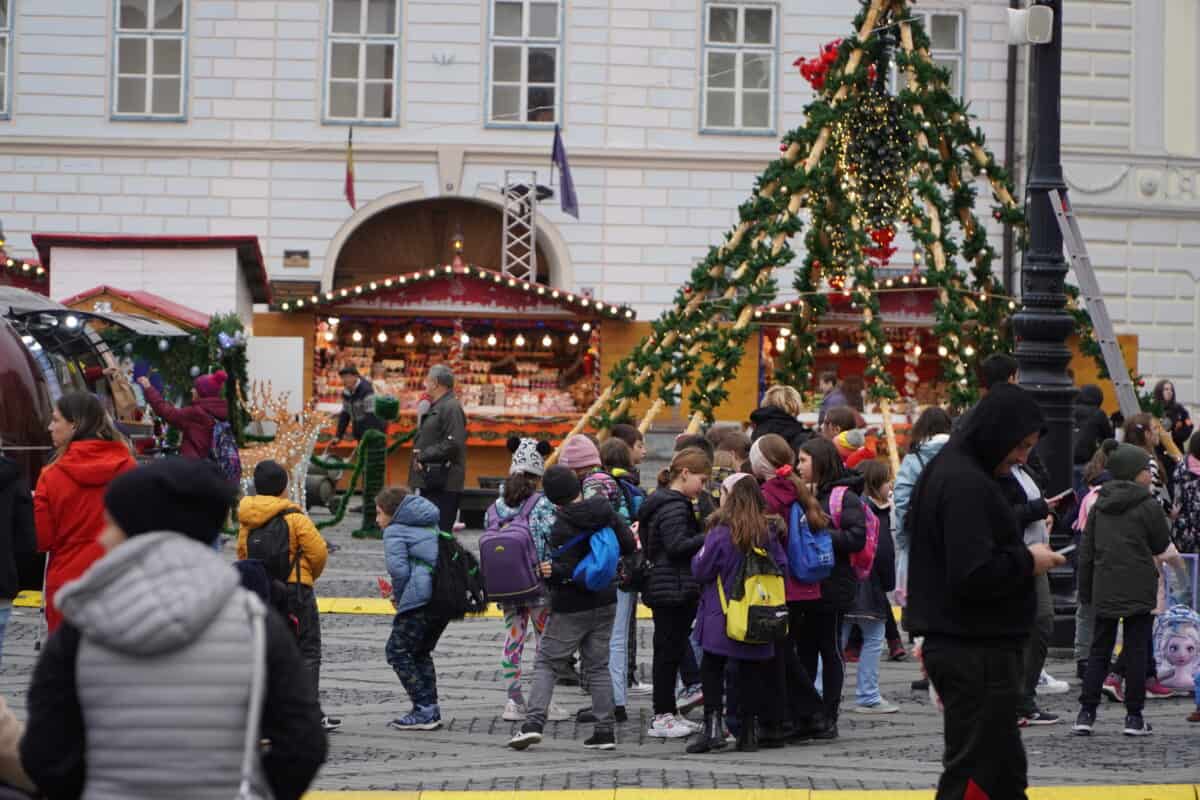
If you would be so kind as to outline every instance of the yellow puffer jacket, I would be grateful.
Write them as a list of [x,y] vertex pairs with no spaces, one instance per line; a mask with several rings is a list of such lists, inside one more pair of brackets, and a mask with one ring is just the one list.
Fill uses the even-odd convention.
[[247,558],[246,542],[249,532],[263,526],[281,512],[291,509],[286,518],[290,530],[289,559],[295,559],[297,545],[303,550],[300,562],[300,583],[311,587],[324,570],[328,555],[327,544],[311,520],[296,506],[284,497],[255,495],[244,498],[239,505],[238,515],[240,524],[237,549],[238,559]]

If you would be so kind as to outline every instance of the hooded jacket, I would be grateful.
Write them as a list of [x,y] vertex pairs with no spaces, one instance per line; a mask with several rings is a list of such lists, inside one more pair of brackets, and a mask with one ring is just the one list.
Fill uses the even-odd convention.
[[212,447],[212,434],[215,421],[228,421],[228,406],[225,398],[220,395],[209,397],[197,397],[190,405],[180,408],[164,400],[159,391],[152,386],[142,389],[147,401],[157,416],[181,431],[182,440],[180,453],[183,457],[201,460],[209,459]]
[[386,431],[386,424],[374,413],[375,394],[372,382],[360,376],[353,390],[342,390],[342,409],[338,416],[336,436],[339,440],[343,437],[349,427],[355,440],[359,440],[368,429]]
[[1152,612],[1156,607],[1159,572],[1153,558],[1165,551],[1170,543],[1170,529],[1166,515],[1149,490],[1131,481],[1113,480],[1104,484],[1088,516],[1085,533],[1080,543],[1078,586],[1080,602],[1091,604],[1097,617],[1119,618]]
[[[761,487],[766,503],[768,513],[780,517],[782,524],[777,527],[777,532],[781,534],[781,546],[786,549],[791,507],[796,501],[795,487],[788,478],[774,477],[763,483]],[[790,602],[820,599],[821,595],[821,583],[802,583],[795,580],[788,569],[784,569],[786,599]]]
[[[835,561],[831,575],[821,583],[821,600],[839,612],[847,612],[852,608],[858,589],[858,581],[849,563],[850,554],[861,551],[867,544],[866,520],[862,498],[864,479],[861,474],[852,472],[843,475],[819,487],[817,497],[823,509],[831,520],[829,532],[832,539]],[[846,487],[841,510],[840,526],[832,524],[831,498],[835,487]]]
[[950,438],[950,434],[938,434],[915,446],[904,458],[894,483],[893,494],[895,525],[893,533],[897,554],[902,558],[907,558],[908,544],[907,534],[904,529],[905,519],[909,506],[912,493],[924,468],[941,450]]
[[976,407],[968,421],[928,465],[912,497],[908,514],[912,514],[906,624],[913,634],[1018,643],[1028,636],[1034,620],[1036,598],[1032,576],[1034,563],[1011,508],[994,478],[995,470],[1021,441],[1044,426],[1043,416],[1032,396],[1018,387],[1006,384],[995,387]]
[[574,582],[573,575],[579,563],[590,551],[590,535],[571,547],[566,546],[581,533],[595,534],[609,526],[616,534],[621,555],[628,555],[634,552],[636,545],[631,529],[621,516],[614,511],[606,498],[598,495],[559,508],[550,539],[552,571],[546,583],[550,586],[551,613],[571,613],[602,608],[616,603],[615,585],[596,591],[592,591]]
[[398,614],[428,605],[432,596],[433,586],[433,573],[438,557],[438,538],[439,508],[428,499],[414,494],[404,497],[394,513],[391,522],[382,532],[386,564],[393,587],[393,596]]
[[0,456],[0,599],[12,599],[18,594],[19,586],[15,555],[35,553],[37,548],[32,496],[17,464],[10,459]]
[[[238,586],[238,574],[207,546],[175,533],[151,533],[133,537],[104,556],[83,577],[63,589],[59,600],[67,623],[48,642],[35,671],[28,699],[28,727],[22,745],[22,762],[32,778],[50,797],[98,800],[155,800],[166,797],[184,800],[224,800],[237,795],[252,678],[251,613],[261,613],[261,601]],[[260,736],[271,741],[270,751],[261,757],[260,779],[265,777],[277,800],[301,797],[325,757],[326,745],[316,698],[293,639],[282,619],[273,613],[266,618],[266,691]]]
[[802,423],[782,409],[774,406],[763,406],[753,411],[750,416],[750,420],[754,427],[752,441],[771,433],[777,434],[783,437],[794,450],[798,451],[800,446],[813,437],[813,432]]
[[699,585],[691,572],[691,559],[703,547],[704,536],[691,500],[684,495],[669,488],[660,488],[651,494],[642,507],[639,517],[639,533],[651,568],[642,594],[643,600],[648,607],[678,608],[695,605],[699,597]]
[[1111,422],[1101,407],[1104,398],[1099,387],[1089,384],[1080,389],[1073,412],[1073,462],[1077,465],[1086,464],[1092,457],[1102,442],[1113,437],[1113,430]]
[[878,620],[886,619],[891,612],[891,605],[886,594],[896,589],[896,553],[890,523],[892,509],[879,506],[869,498],[866,502],[879,521],[879,527],[877,549],[871,572],[866,580],[857,582],[855,598],[850,609],[847,613],[849,617],[862,617]]
[[135,462],[124,443],[102,440],[73,441],[61,456],[43,469],[39,477],[34,499],[38,550],[49,554],[45,583],[45,607],[48,630],[52,633],[61,622],[61,615],[54,603],[56,592],[65,583],[78,577],[105,553],[96,540],[104,526],[103,498],[108,485],[115,477],[135,467]]
[[247,559],[247,537],[251,531],[264,526],[277,515],[284,514],[289,530],[289,563],[296,559],[297,546],[301,552],[299,563],[300,574],[298,581],[294,571],[287,576],[287,583],[299,583],[311,587],[322,573],[327,563],[328,551],[327,543],[313,523],[300,508],[286,498],[266,495],[256,495],[243,498],[238,509],[239,529],[237,545],[238,560]]

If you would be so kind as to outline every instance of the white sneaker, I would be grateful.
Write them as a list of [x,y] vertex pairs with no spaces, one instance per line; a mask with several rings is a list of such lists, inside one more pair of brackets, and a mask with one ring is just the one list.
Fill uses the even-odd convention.
[[627,688],[627,693],[633,695],[647,695],[652,693],[653,689],[652,684],[643,683],[636,681]]
[[502,719],[509,722],[524,721],[526,718],[527,710],[525,705],[518,703],[510,698],[506,704]]
[[703,723],[692,721],[681,714],[677,714],[676,718],[679,724],[691,729],[694,732],[700,732],[703,728]]
[[1050,695],[1064,694],[1070,692],[1070,686],[1068,682],[1053,677],[1044,670],[1040,674],[1036,689],[1036,695]]
[[566,721],[574,716],[565,709],[555,703],[551,703],[547,711],[546,720],[551,722]]
[[669,713],[655,716],[647,735],[653,738],[685,738],[691,735],[694,731],[690,725],[681,724],[680,719]]
[[881,699],[879,703],[872,705],[856,705],[852,710],[857,713],[864,714],[887,714],[896,713],[900,710],[899,707],[885,700]]

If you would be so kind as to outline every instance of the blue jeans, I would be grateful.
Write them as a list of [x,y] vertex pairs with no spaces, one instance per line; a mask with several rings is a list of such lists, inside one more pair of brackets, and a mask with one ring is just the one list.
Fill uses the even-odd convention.
[[4,601],[0,606],[0,661],[2,661],[4,639],[7,625],[11,616],[13,606],[11,601]]
[[879,666],[885,635],[885,621],[857,617],[842,624],[841,641],[844,650],[853,624],[857,624],[862,631],[863,641],[858,664],[856,695],[856,703],[860,706],[877,706],[882,700],[879,688]]
[[613,685],[614,706],[625,707],[627,699],[628,655],[630,620],[636,611],[637,593],[618,590],[614,624],[611,636],[608,667]]

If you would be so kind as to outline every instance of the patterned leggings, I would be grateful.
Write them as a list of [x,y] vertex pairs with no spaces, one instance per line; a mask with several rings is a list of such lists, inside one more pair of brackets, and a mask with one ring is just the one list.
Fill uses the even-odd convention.
[[508,681],[507,697],[518,704],[525,705],[521,685],[521,668],[523,653],[529,633],[528,629],[531,619],[538,638],[538,645],[540,649],[542,635],[551,612],[547,605],[532,607],[524,606],[504,608],[504,621],[506,632],[502,660],[503,677]]

